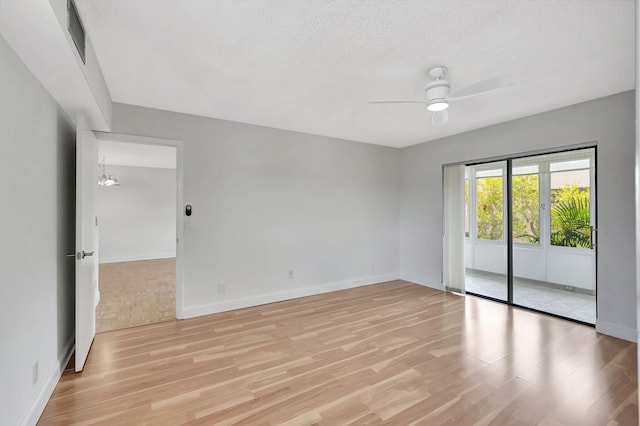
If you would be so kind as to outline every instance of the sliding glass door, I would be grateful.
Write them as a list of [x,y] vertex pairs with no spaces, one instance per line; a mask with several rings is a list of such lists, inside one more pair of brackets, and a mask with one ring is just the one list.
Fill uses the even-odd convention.
[[507,221],[505,197],[507,161],[500,161],[465,168],[465,195],[466,205],[465,223],[467,224],[465,250],[465,283],[466,291],[502,301],[508,301],[506,227]]
[[595,147],[558,153],[515,158],[504,161],[467,166],[465,172],[465,278],[466,292],[592,324],[596,321],[596,303],[595,196]]
[[[513,176],[512,180],[513,256],[513,303],[518,305],[593,324],[596,318],[596,260],[594,239],[595,219],[595,148],[516,159],[512,161]],[[534,208],[537,202],[539,209]]]

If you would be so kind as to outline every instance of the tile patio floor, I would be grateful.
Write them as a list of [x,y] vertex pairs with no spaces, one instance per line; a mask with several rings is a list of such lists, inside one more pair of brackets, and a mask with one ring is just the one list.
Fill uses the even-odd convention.
[[[538,285],[529,281],[521,280],[514,278],[514,304],[550,313],[591,324],[595,324],[596,316],[596,296]],[[506,301],[507,295],[506,278],[495,274],[486,274],[475,271],[467,271],[465,275],[465,285],[466,291]]]

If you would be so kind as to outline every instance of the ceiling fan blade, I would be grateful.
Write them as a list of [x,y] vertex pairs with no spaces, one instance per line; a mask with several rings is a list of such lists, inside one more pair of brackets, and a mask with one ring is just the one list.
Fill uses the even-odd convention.
[[424,100],[375,100],[373,101],[368,101],[368,103],[376,104],[377,103],[413,103],[428,104],[428,102]]
[[432,125],[435,126],[440,126],[446,124],[449,116],[448,109],[444,109],[444,110],[432,113]]
[[457,100],[464,99],[491,91],[510,86],[516,84],[506,76],[497,76],[476,82],[451,92],[447,99],[450,100]]

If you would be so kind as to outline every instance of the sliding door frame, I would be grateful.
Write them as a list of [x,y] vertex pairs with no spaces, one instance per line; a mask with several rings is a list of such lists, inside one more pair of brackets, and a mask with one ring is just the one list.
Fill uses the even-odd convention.
[[513,202],[512,198],[513,192],[512,183],[513,179],[512,170],[512,158],[508,158],[506,162],[506,219],[507,225],[506,229],[507,259],[507,304],[513,305],[513,298],[514,294],[513,283],[513,228],[512,212]]
[[[516,307],[542,313],[575,322],[591,326],[596,325],[529,307],[516,304],[512,301],[514,297],[513,232],[513,211],[513,172],[512,168],[513,160],[550,154],[556,154],[594,148],[594,164],[592,178],[593,204],[591,211],[595,216],[594,225],[595,241],[593,245],[594,259],[596,318],[598,313],[598,281],[597,277],[598,265],[598,246],[597,241],[598,217],[597,210],[598,206],[597,199],[597,141],[570,145],[559,147],[500,156],[443,164],[443,176],[445,167],[455,165],[476,166],[501,161],[506,162],[506,191],[502,191],[506,197],[506,216],[505,241],[507,248],[507,300],[503,300],[492,297],[474,293],[469,294]],[[444,206],[443,208],[443,224],[444,222]],[[471,206],[468,213],[471,214]],[[469,187],[471,191],[471,181]],[[542,228],[540,231],[542,236]]]

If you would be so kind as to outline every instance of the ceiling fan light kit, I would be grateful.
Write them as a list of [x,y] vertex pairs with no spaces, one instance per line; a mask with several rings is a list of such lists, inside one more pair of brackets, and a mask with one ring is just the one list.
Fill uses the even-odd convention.
[[449,105],[447,101],[443,99],[436,99],[428,102],[430,103],[426,106],[429,111],[436,112],[443,111],[449,107]]

